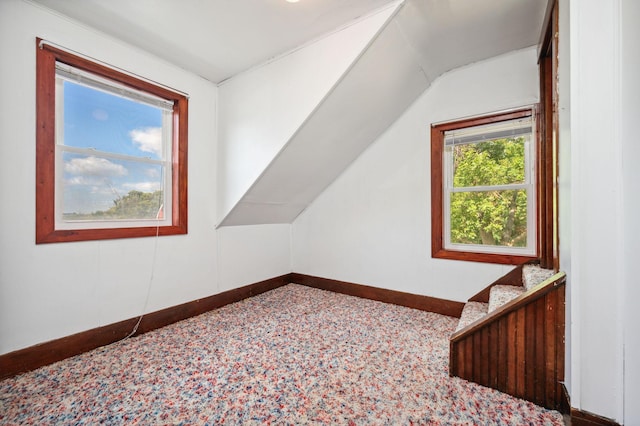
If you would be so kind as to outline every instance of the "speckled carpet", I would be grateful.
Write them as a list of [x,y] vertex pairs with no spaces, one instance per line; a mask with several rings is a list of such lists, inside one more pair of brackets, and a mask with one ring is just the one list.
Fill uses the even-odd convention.
[[448,375],[448,338],[456,326],[458,319],[291,284],[176,324],[133,338],[0,382],[0,424],[69,425],[243,424],[448,425],[563,425],[561,415],[516,398]]

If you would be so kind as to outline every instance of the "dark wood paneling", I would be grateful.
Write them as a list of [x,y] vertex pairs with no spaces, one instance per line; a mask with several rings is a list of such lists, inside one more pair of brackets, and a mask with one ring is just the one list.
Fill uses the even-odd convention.
[[468,340],[472,342],[472,347],[473,355],[471,359],[472,363],[473,373],[470,377],[471,381],[477,382],[483,385],[486,385],[483,375],[482,366],[482,358],[478,352],[482,347],[482,332],[481,330],[478,332],[473,334],[473,338]]
[[465,368],[467,377],[474,377],[474,347],[473,336],[469,336],[466,340],[466,345],[464,349],[465,353]]
[[[536,301],[536,326],[534,327],[535,333],[535,356],[534,401],[539,405],[545,405],[546,401],[545,387],[546,381],[546,359],[547,355],[545,347],[545,336],[546,326],[545,322],[546,300],[546,296]],[[551,359],[555,359],[555,353],[548,354]]]
[[522,398],[526,397],[525,396],[526,361],[525,357],[527,353],[526,348],[526,330],[525,313],[526,305],[519,309],[515,312],[516,324],[516,338],[515,342],[516,364],[516,387],[515,396]]
[[524,310],[524,318],[525,328],[524,330],[525,372],[523,392],[522,396],[527,399],[539,404],[540,402],[536,401],[536,370],[538,366],[537,357],[536,327],[537,319],[537,315],[536,301],[526,306]]
[[515,344],[517,337],[517,325],[516,318],[517,320],[516,312],[511,312],[507,317],[507,366],[507,385],[506,392],[514,396],[516,392],[517,374],[517,349]]
[[496,371],[497,378],[496,389],[505,392],[507,387],[508,353],[508,342],[507,337],[508,333],[507,328],[507,317],[503,317],[498,320],[498,330],[496,347],[497,353],[497,373]]
[[359,297],[393,304],[460,318],[465,303],[460,302],[385,289],[319,277],[296,273],[290,274],[291,282],[316,288]]
[[[139,317],[137,317],[79,333],[9,353],[0,356],[0,379],[5,378],[65,359],[118,341],[132,333]],[[137,330],[133,335],[139,335],[147,332],[212,310],[282,286],[288,283],[290,274],[284,275],[211,296],[144,315]]]
[[451,338],[451,356],[457,360],[450,364],[450,374],[485,385],[549,408],[558,409],[566,406],[561,383],[564,378],[564,296],[566,277],[564,273],[560,273],[549,279],[545,284],[527,292],[486,316],[484,320],[453,334]]
[[558,306],[558,292],[550,292],[545,297],[545,302],[546,310],[544,313],[544,347],[545,353],[544,378],[545,400],[546,402],[559,400],[560,396],[557,392],[560,378],[557,375],[558,350],[562,350],[564,348],[557,348],[556,343],[556,325]]
[[500,331],[499,322],[496,322],[492,327],[488,328],[488,351],[496,352],[490,357],[488,357],[488,380],[489,378],[488,386],[494,388],[494,389],[498,388],[499,354],[500,349],[499,345],[498,338]]
[[554,334],[556,339],[555,365],[556,397],[554,400],[558,405],[556,408],[561,410],[564,409],[566,413],[570,406],[568,403],[567,394],[562,383],[565,376],[565,294],[566,290],[565,286],[561,286],[556,293],[557,295],[556,309],[555,332]]

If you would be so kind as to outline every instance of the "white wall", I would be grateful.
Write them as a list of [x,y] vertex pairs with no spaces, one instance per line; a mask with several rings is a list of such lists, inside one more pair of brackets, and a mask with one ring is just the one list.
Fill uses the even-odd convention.
[[565,303],[565,316],[566,320],[565,327],[565,386],[570,395],[572,395],[572,321],[572,290],[571,281],[572,275],[570,259],[571,255],[572,218],[571,191],[571,144],[570,113],[571,109],[570,61],[569,49],[570,27],[569,1],[561,0],[559,4],[559,35],[558,88],[559,92],[558,101],[559,112],[558,137],[558,177],[557,186],[559,203],[558,212],[559,227],[558,232],[560,267],[567,275],[568,284],[566,288]]
[[218,166],[219,189],[218,200],[218,223],[220,223],[293,136],[361,54],[400,5],[394,4],[382,10],[277,59],[233,77],[219,85],[219,138],[220,146]]
[[256,225],[225,227],[218,230],[219,275],[220,289],[222,291],[239,287],[248,283],[254,283],[270,277],[278,276],[291,271],[290,250],[291,239],[290,234],[291,226],[287,224],[277,224],[273,225]]
[[[290,272],[290,226],[265,226],[240,229],[221,238],[215,230],[216,204],[216,136],[215,122],[217,89],[215,85],[146,53],[32,4],[18,0],[1,0],[0,5],[0,92],[3,96],[0,106],[0,199],[4,203],[0,213],[0,354],[136,316],[143,312],[147,291],[150,285],[148,312],[218,293],[225,290]],[[185,92],[189,95],[189,235],[75,243],[35,245],[35,40],[37,36]]]
[[431,259],[430,211],[430,123],[438,122],[532,104],[538,101],[538,77],[535,48],[529,48],[454,70],[442,76],[324,192],[293,223],[293,270],[302,273],[453,300],[464,301],[512,267],[436,259]]
[[636,160],[638,153],[636,122],[639,113],[638,96],[638,6],[634,0],[603,2],[595,0],[570,0],[561,2],[561,14],[560,85],[560,180],[559,185],[561,268],[568,271],[569,306],[571,323],[567,352],[570,362],[568,382],[572,406],[626,424],[637,424],[640,420],[637,404],[639,397],[638,359],[640,349],[636,327],[639,319],[636,304],[639,295],[634,267],[637,262],[639,231],[637,218],[640,201],[638,194],[639,175]]
[[640,298],[640,287],[638,283],[637,257],[640,252],[640,169],[637,162],[640,158],[640,141],[637,124],[640,113],[640,50],[639,46],[640,36],[640,3],[636,0],[623,0],[621,4],[621,84],[620,88],[622,97],[621,108],[622,174],[623,202],[623,233],[624,243],[622,251],[623,255],[623,287],[622,292],[624,339],[624,425],[640,424],[640,351],[640,333],[637,328],[640,323],[640,310],[636,307]]

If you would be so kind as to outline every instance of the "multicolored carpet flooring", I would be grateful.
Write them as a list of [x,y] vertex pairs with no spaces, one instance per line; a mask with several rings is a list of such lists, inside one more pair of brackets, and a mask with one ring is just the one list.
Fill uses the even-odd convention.
[[215,311],[0,382],[0,424],[67,425],[243,424],[388,425],[563,425],[561,414],[448,375],[448,337],[454,331],[457,320],[449,317],[291,284]]

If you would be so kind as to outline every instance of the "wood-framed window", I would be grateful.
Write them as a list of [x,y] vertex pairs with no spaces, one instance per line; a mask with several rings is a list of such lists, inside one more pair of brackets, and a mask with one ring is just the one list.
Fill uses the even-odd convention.
[[539,141],[538,154],[540,159],[539,164],[539,206],[538,211],[540,227],[539,239],[540,252],[539,256],[540,265],[545,268],[559,270],[560,262],[559,258],[558,207],[558,188],[557,184],[559,173],[558,164],[559,122],[558,60],[559,40],[558,4],[556,0],[548,2],[543,29],[539,45],[540,106],[539,117]]
[[36,39],[36,243],[64,242],[181,234],[187,234],[187,138],[188,100],[185,95],[69,52]]
[[534,109],[530,107],[522,109],[434,125],[431,131],[432,257],[439,258],[510,264],[519,264],[535,259],[537,255],[536,186],[536,130]]

